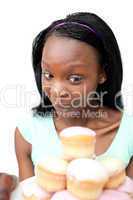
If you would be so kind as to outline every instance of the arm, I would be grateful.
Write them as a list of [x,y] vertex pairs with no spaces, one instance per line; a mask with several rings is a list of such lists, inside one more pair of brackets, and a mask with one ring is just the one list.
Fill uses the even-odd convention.
[[15,133],[15,146],[17,159],[18,163],[19,171],[19,180],[21,181],[32,176],[34,176],[34,169],[33,164],[31,158],[31,151],[32,145],[25,140],[22,136],[18,128],[16,128]]
[[128,176],[133,179],[133,157],[132,157],[128,166],[126,170],[127,174],[127,176]]

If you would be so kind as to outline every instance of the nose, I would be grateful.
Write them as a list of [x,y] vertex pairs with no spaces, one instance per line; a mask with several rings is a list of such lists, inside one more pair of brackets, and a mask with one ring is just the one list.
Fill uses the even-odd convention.
[[57,82],[53,84],[51,88],[51,94],[54,99],[57,98],[61,98],[59,99],[64,98],[65,98],[69,96],[69,93],[65,86],[62,82]]

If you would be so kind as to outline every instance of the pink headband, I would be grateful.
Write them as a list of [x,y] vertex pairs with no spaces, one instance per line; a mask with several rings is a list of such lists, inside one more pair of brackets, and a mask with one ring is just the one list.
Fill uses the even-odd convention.
[[58,24],[54,26],[51,30],[52,31],[57,28],[63,25],[68,24],[75,24],[86,28],[90,31],[97,35],[98,35],[95,30],[90,27],[90,26],[77,22],[71,22],[73,21],[69,22],[63,22]]

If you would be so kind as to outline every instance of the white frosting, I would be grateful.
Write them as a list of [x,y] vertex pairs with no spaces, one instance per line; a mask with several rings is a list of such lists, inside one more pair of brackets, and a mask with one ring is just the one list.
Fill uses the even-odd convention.
[[46,169],[54,173],[58,173],[64,175],[66,174],[66,170],[68,165],[68,162],[64,160],[59,157],[46,157],[42,160],[44,161],[39,162],[38,165],[44,167],[44,169]]
[[60,132],[60,136],[69,137],[79,135],[86,135],[95,137],[96,133],[91,129],[85,127],[77,126],[71,126],[73,127],[69,127],[64,129]]
[[106,157],[100,160],[103,166],[104,165],[108,171],[110,176],[112,176],[120,172],[125,169],[125,164],[120,160],[116,158],[110,157]]
[[98,162],[98,161],[86,158],[80,158],[82,159],[78,159],[71,161],[69,165],[68,164],[67,174],[68,176],[76,178],[78,180],[93,180],[97,181],[106,180],[108,179],[108,174],[105,167],[101,165],[102,164]]
[[37,198],[41,199],[39,198],[43,198],[49,194],[43,189],[37,185],[35,181],[35,176],[33,180],[33,177],[32,179],[30,178],[25,181],[23,185],[22,183],[22,186],[23,194],[28,197],[33,196],[31,195],[35,195]]

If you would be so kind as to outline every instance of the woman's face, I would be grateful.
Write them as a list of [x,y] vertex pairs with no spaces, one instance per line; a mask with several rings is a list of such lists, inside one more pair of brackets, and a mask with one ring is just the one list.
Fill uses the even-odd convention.
[[53,35],[49,37],[45,43],[42,54],[42,60],[41,64],[42,68],[42,86],[43,90],[50,100],[56,111],[68,112],[73,111],[80,111],[84,108],[85,109],[90,107],[90,99],[93,95],[97,87],[100,82],[102,77],[105,75],[98,61],[98,53],[96,49],[89,45],[83,42],[81,42],[75,39]]

